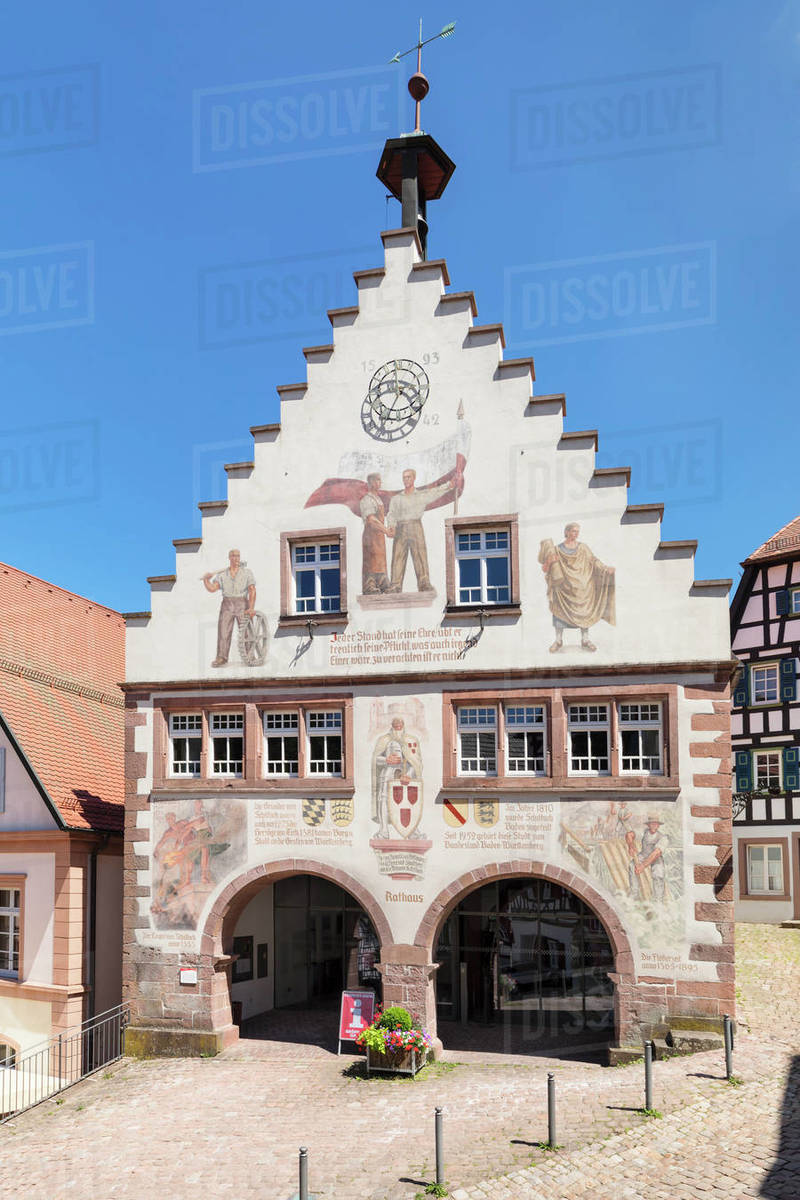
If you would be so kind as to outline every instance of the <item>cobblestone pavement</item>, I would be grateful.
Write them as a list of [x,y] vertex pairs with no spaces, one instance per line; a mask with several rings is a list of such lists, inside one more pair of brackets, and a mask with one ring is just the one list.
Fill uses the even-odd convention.
[[[243,1043],[215,1059],[124,1061],[0,1129],[0,1197],[29,1200],[147,1200],[230,1197],[246,1200],[284,1200],[297,1191],[296,1156],[300,1143],[309,1146],[311,1192],[322,1200],[411,1200],[433,1176],[433,1108],[444,1106],[447,1176],[455,1200],[552,1200],[583,1196],[595,1200],[742,1200],[746,1197],[800,1197],[800,1018],[796,998],[800,969],[800,931],[740,927],[740,1018],[751,1027],[737,1038],[734,1069],[744,1082],[735,1088],[725,1082],[722,1054],[714,1052],[655,1064],[655,1104],[664,1117],[647,1120],[639,1111],[643,1101],[641,1064],[608,1070],[590,1062],[455,1052],[458,1061],[436,1064],[415,1081],[364,1080],[357,1060],[308,1045]],[[546,1136],[546,1071],[556,1073],[560,1150],[552,1155],[534,1145]]]

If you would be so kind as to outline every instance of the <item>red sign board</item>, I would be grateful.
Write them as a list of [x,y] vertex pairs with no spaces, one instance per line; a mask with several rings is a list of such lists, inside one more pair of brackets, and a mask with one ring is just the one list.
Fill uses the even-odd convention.
[[344,991],[342,995],[340,1016],[339,1041],[355,1041],[362,1032],[372,1023],[375,1007],[375,992],[370,990],[362,991]]

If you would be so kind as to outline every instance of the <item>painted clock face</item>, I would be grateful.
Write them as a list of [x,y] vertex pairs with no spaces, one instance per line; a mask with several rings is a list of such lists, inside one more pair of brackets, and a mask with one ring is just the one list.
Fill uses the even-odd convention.
[[395,359],[385,363],[377,369],[371,379],[361,412],[362,425],[367,433],[376,440],[391,441],[402,439],[412,431],[417,423],[429,393],[429,378],[421,366],[409,359]]

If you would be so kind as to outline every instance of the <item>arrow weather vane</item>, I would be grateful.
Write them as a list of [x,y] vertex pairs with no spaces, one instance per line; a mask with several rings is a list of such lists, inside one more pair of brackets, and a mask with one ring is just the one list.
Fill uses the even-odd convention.
[[450,37],[455,31],[455,21],[446,25],[435,35],[423,41],[422,34],[422,21],[420,18],[419,27],[419,35],[417,44],[406,51],[397,53],[390,59],[390,63],[400,62],[402,58],[416,51],[417,55],[417,71],[411,78],[408,85],[409,91],[415,102],[415,133],[421,132],[420,119],[420,104],[429,91],[429,84],[421,69],[422,59],[422,47],[433,41]]

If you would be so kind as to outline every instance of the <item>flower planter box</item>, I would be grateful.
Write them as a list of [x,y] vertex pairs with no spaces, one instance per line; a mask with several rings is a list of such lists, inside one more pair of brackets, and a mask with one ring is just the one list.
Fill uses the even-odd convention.
[[411,1050],[404,1053],[387,1055],[367,1048],[366,1053],[366,1064],[367,1074],[376,1073],[405,1074],[414,1077],[426,1062],[428,1052]]

